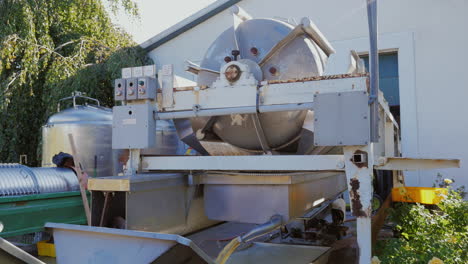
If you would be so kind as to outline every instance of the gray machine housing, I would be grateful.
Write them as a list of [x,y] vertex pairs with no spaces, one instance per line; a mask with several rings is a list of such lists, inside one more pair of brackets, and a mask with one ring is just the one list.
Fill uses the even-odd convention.
[[154,118],[154,113],[153,106],[148,103],[135,105],[115,106],[113,110],[114,117],[113,121],[112,140],[112,149],[145,149],[155,147],[155,139],[154,132],[156,128],[156,122]]
[[369,98],[367,92],[357,91],[353,92],[327,93],[314,95],[314,110],[315,114],[314,123],[315,132],[314,139],[314,145],[319,146],[332,146],[355,145],[367,145],[370,140],[370,122]]

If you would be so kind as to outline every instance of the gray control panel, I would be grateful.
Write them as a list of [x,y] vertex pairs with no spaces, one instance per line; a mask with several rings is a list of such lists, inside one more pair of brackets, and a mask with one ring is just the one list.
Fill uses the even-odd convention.
[[136,78],[130,78],[126,79],[126,100],[136,100],[137,98],[137,83],[138,79]]
[[140,99],[154,99],[156,98],[156,94],[157,84],[156,79],[151,77],[141,77],[139,78],[138,79],[138,93],[137,98]]
[[366,145],[370,140],[370,110],[368,102],[369,98],[367,92],[354,92],[328,93],[318,94],[314,96],[314,126],[315,130],[314,139],[315,146],[334,146],[357,145]]
[[116,79],[114,85],[114,97],[115,101],[149,100],[155,100],[157,95],[157,89],[159,85],[156,76],[156,65],[146,65],[148,66],[143,66],[127,68],[122,69],[122,79]]
[[153,107],[150,103],[141,104],[120,106],[115,106],[113,109],[113,119],[112,142],[112,149],[143,149],[155,147],[156,143],[155,141],[156,121],[153,114]]
[[114,99],[117,101],[124,101],[126,98],[126,80],[124,79],[116,79],[114,83],[114,88],[115,86],[114,93]]

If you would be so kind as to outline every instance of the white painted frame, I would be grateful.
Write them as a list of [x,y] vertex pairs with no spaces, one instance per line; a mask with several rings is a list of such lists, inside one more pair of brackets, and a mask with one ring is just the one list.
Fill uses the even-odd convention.
[[143,170],[165,170],[169,171],[174,170],[180,171],[181,170],[231,170],[235,171],[239,170],[250,171],[344,171],[344,164],[343,155],[276,155],[272,156],[268,155],[262,156],[171,156],[150,156],[142,157],[141,166]]
[[[388,33],[379,35],[378,40],[379,53],[396,51],[398,55],[398,66],[399,82],[401,125],[401,143],[403,156],[410,157],[420,157],[419,130],[419,124],[418,107],[415,68],[415,57],[414,32],[399,32],[397,33]],[[350,51],[354,50],[361,54],[369,52],[369,41],[368,37],[363,37],[354,39],[335,41],[331,43],[338,52],[330,57],[328,68],[325,73],[326,75],[333,74],[341,74],[346,72],[350,59]],[[418,185],[420,181],[420,171],[416,172],[405,172],[406,180],[410,180],[407,185]]]

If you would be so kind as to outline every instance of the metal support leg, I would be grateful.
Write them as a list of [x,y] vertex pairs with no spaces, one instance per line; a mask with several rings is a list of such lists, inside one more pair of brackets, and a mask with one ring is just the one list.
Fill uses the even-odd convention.
[[371,212],[372,214],[371,202],[373,191],[372,178],[373,180],[373,167],[374,163],[373,158],[373,145],[372,143],[366,146],[352,146],[344,147],[345,170],[348,183],[348,188],[350,196],[351,207],[353,215],[357,217],[357,235],[359,262],[361,264],[366,264],[370,263],[372,250],[371,227]]
[[259,140],[262,149],[264,153],[268,155],[272,155],[272,152],[264,132],[263,127],[260,121],[259,116],[260,110],[259,112],[260,98],[259,90],[257,88],[256,99],[256,112],[252,115],[251,116],[255,130],[257,137]]
[[255,130],[258,138],[260,142],[261,147],[265,154],[272,155],[272,152],[265,135],[264,131],[257,113],[251,115]]
[[214,116],[210,117],[208,121],[202,129],[201,132],[203,133],[207,133],[205,132],[211,131],[211,130],[213,126],[217,120],[218,117],[217,116]]
[[112,193],[110,192],[104,192],[104,195],[105,197],[102,211],[99,224],[100,227],[103,227],[106,222],[107,218],[106,215],[108,211],[108,209],[110,205],[110,201],[112,197]]
[[137,171],[141,171],[140,168],[140,149],[130,149],[129,152],[129,158],[127,162],[125,173],[127,175],[132,175],[136,173]]

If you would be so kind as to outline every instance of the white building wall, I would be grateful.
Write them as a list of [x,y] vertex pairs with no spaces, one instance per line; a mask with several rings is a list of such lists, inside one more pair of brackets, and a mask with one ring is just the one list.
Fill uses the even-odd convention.
[[[404,156],[434,158],[459,158],[463,161],[461,169],[446,169],[406,173],[407,185],[431,186],[438,172],[445,177],[454,178],[458,185],[468,185],[468,76],[466,63],[468,62],[468,0],[380,0],[378,9],[380,49],[398,50],[399,60],[402,146]],[[350,48],[364,53],[368,50],[367,31],[366,0],[291,0],[287,1],[273,0],[243,0],[238,4],[254,17],[274,17],[293,18],[298,21],[305,16],[309,16],[337,49],[336,59],[331,58],[330,63],[337,62],[327,70],[331,73],[346,69],[347,57],[338,54],[346,54]],[[184,61],[188,59],[196,62],[201,60],[205,51],[214,39],[224,30],[232,25],[232,17],[227,9],[214,17],[157,48],[149,54],[159,67],[165,64],[174,64],[176,74],[192,79],[192,75],[184,72]]]

